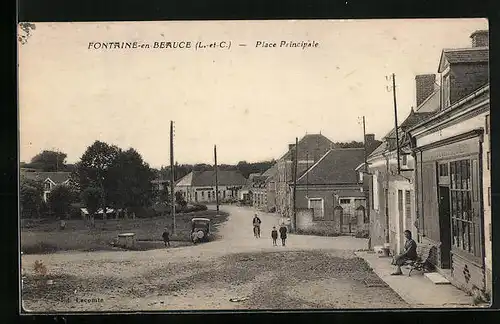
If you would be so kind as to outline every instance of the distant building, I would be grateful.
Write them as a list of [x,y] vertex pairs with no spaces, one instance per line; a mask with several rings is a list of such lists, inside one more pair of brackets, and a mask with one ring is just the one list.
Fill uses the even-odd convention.
[[170,185],[170,181],[169,180],[159,179],[155,179],[151,181],[154,190],[162,191],[163,190],[168,190],[168,189]]
[[69,183],[70,177],[70,172],[34,172],[31,171],[27,172],[21,172],[21,177],[25,177],[25,178],[43,183],[43,199],[46,203],[50,196],[51,191],[58,185],[65,185]]
[[364,148],[336,148],[328,151],[315,163],[297,179],[296,206],[298,211],[296,223],[298,229],[327,229],[339,233],[354,233],[359,230],[363,230],[368,223],[366,215],[366,202],[362,179],[356,167],[364,161]]
[[[211,170],[212,171],[193,171],[182,178],[175,184],[175,192],[181,192],[187,202],[196,203],[205,203],[216,202],[216,172]],[[238,199],[238,192],[243,189],[247,182],[247,179],[238,171],[225,171],[219,170],[217,173],[218,186],[219,192],[219,201],[226,199]]]

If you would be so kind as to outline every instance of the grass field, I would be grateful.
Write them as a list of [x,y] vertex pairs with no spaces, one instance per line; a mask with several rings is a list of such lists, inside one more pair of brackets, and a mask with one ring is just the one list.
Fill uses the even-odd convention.
[[[42,222],[21,229],[21,251],[26,254],[53,253],[59,251],[85,251],[116,250],[110,243],[121,233],[132,232],[136,234],[137,241],[150,241],[139,244],[139,249],[162,248],[162,234],[165,227],[171,229],[172,219],[168,217],[125,219],[116,220],[112,219],[104,221],[95,219],[95,228],[88,228],[83,220],[70,220],[66,222],[66,226],[64,230],[59,229],[59,222],[55,221],[49,222]],[[227,220],[228,213],[218,212],[211,210],[176,215],[176,234],[171,236],[171,247],[181,246],[190,244],[190,222],[192,217],[205,217],[211,219],[212,230],[216,235],[218,225]]]

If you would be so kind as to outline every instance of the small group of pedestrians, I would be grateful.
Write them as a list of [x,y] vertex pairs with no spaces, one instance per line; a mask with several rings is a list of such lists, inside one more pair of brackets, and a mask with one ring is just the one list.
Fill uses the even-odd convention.
[[[279,230],[279,235],[282,241],[282,246],[286,246],[287,232],[288,231],[286,225],[282,222],[278,231],[274,225],[271,234],[272,242],[273,246],[277,246],[278,232]],[[253,220],[253,225],[254,235],[256,238],[260,238],[260,226],[262,222],[261,221],[257,214],[255,214]]]

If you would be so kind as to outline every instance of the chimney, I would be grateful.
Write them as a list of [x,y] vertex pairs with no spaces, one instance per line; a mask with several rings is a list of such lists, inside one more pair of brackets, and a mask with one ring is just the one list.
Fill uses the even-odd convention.
[[416,106],[419,107],[422,102],[426,99],[434,92],[435,88],[435,83],[436,75],[434,74],[425,74],[423,75],[418,75],[415,77],[416,85]]
[[487,30],[478,30],[473,33],[472,33],[470,37],[472,40],[472,47],[489,47],[489,31]]
[[368,147],[371,143],[375,141],[375,134],[365,134],[365,142]]

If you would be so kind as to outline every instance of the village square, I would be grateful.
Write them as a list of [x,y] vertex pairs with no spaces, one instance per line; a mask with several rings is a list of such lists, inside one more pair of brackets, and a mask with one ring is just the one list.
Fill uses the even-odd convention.
[[[312,132],[304,129],[273,150],[278,153],[270,159],[256,162],[243,157],[236,163],[220,162],[227,153],[226,147],[215,140],[206,148],[211,160],[183,163],[180,142],[199,132],[201,137],[211,138],[210,132],[200,130],[202,126],[190,128],[190,133],[179,130],[183,122],[172,118],[160,126],[170,131],[169,138],[149,138],[159,151],[168,152],[162,166],[152,167],[138,147],[130,147],[100,138],[88,141],[78,159],[70,163],[66,150],[47,145],[20,164],[20,258],[22,307],[24,312],[224,310],[464,308],[489,306],[492,286],[489,66],[489,30],[478,29],[460,36],[461,46],[439,49],[439,55],[432,58],[434,69],[411,77],[413,97],[404,99],[398,91],[398,74],[387,74],[387,114],[383,117],[386,127],[382,134],[371,131],[372,117],[362,116],[346,127],[352,131],[342,140],[330,137],[325,129]],[[270,138],[277,129],[253,129],[239,146],[249,145],[256,133],[268,131]],[[243,123],[227,130],[225,137],[235,135]],[[399,106],[403,100],[414,103],[406,107]],[[343,124],[338,110],[331,110]],[[111,120],[106,131],[115,130]]]

